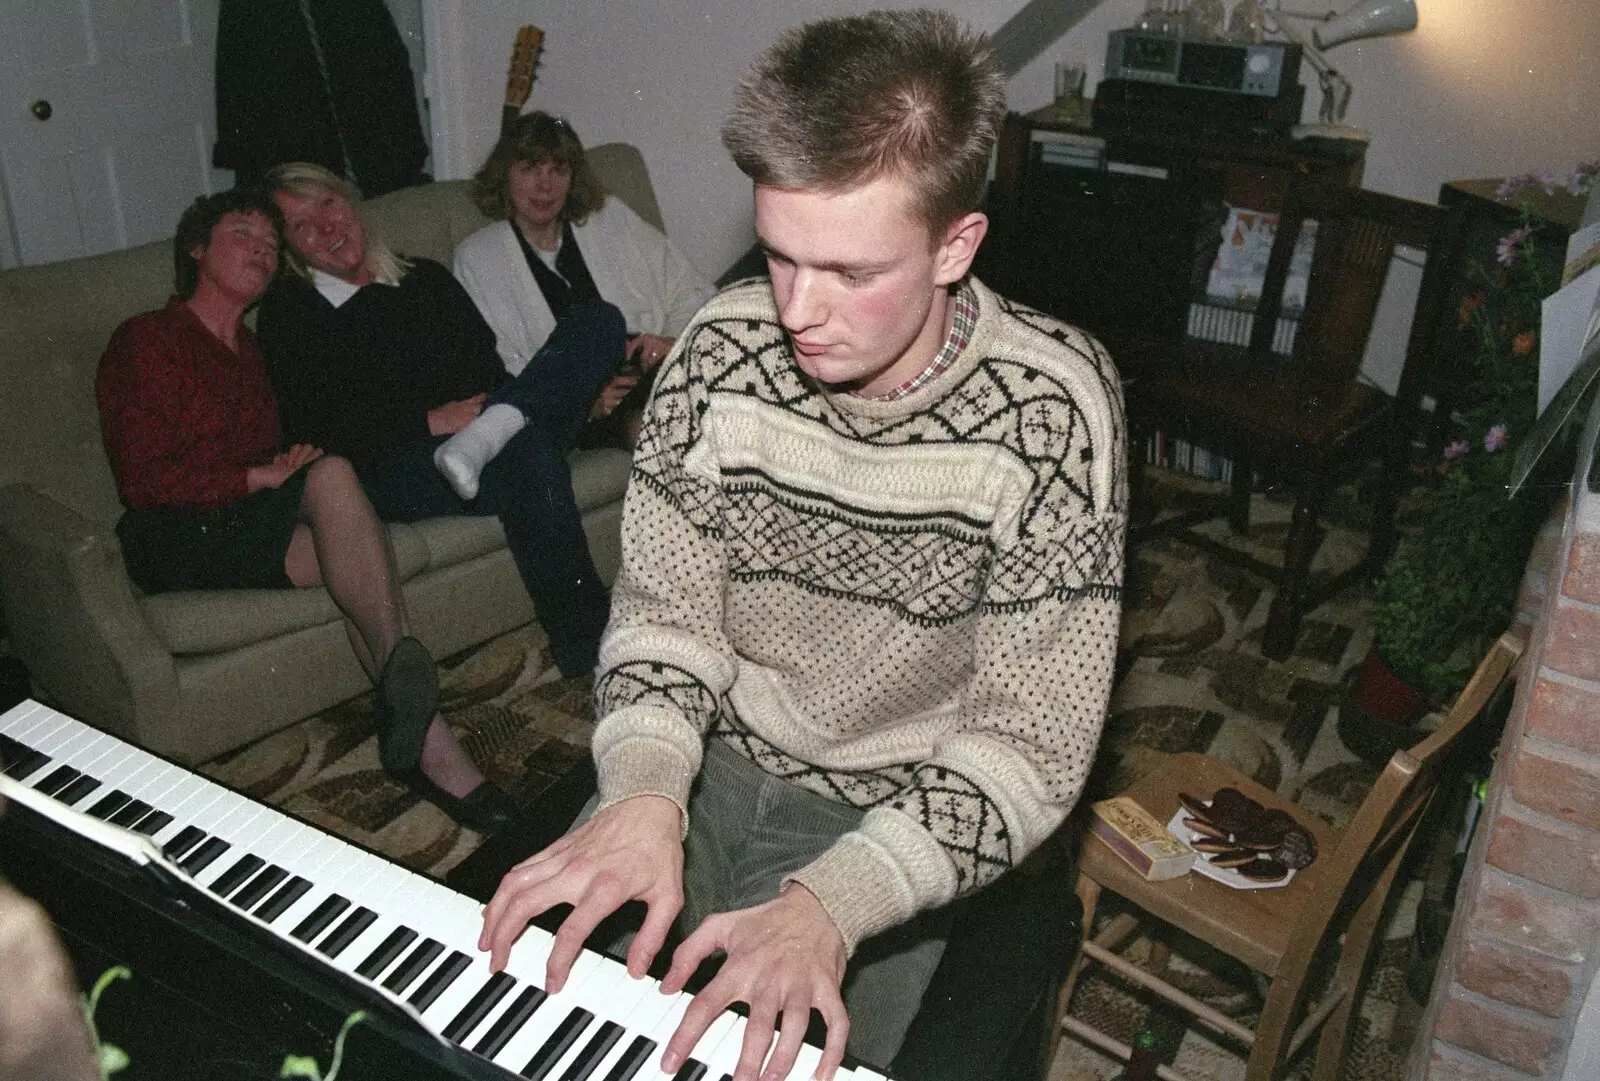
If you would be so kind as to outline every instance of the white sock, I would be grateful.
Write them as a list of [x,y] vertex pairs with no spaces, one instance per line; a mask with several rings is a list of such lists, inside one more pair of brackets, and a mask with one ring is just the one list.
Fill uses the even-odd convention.
[[487,408],[467,426],[436,448],[433,458],[436,466],[463,500],[471,500],[478,494],[480,473],[522,429],[528,423],[521,411],[508,404],[496,404]]

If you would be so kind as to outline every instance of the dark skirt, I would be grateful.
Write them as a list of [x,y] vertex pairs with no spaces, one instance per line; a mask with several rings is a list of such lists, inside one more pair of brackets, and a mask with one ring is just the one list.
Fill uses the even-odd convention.
[[212,509],[162,508],[125,512],[116,527],[131,581],[147,594],[181,590],[293,587],[285,571],[285,559],[297,520],[308,470],[300,469],[277,489],[263,489],[224,507]]

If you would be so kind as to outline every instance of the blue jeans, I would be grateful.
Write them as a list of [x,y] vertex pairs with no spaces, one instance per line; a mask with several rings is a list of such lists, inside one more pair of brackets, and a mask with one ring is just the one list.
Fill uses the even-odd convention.
[[464,502],[434,466],[433,451],[446,437],[429,437],[412,442],[369,490],[375,510],[384,521],[407,522],[445,515],[496,515],[502,523],[512,557],[550,641],[552,656],[564,676],[592,671],[608,614],[608,599],[589,552],[567,460],[590,408],[624,356],[624,321],[614,305],[592,302],[572,308],[521,373],[488,397],[486,404],[509,404],[521,411],[529,422],[482,472],[478,497]]

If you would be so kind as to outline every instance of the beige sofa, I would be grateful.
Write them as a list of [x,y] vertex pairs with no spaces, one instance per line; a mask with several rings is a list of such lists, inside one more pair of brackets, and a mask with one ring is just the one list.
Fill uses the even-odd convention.
[[[122,511],[101,443],[93,387],[98,358],[115,325],[132,314],[162,306],[172,288],[171,242],[159,242],[124,251],[0,274],[0,606],[11,647],[31,671],[35,694],[74,716],[183,762],[201,762],[367,690],[368,682],[351,654],[337,610],[324,590],[202,591],[144,596],[127,579],[113,525]],[[390,530],[414,632],[441,658],[526,623],[534,616],[496,519],[459,517],[393,526]],[[400,251],[449,263],[455,244],[484,223],[458,181],[393,192],[366,205],[369,216]],[[574,455],[574,484],[597,567],[609,583],[617,565],[620,512],[630,461],[621,450],[596,450]],[[632,146],[608,144],[589,153],[608,189],[658,227],[661,216],[642,159]]]

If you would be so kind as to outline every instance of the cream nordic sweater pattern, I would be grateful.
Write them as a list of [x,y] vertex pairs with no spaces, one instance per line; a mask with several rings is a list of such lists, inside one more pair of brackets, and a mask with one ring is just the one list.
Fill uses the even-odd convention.
[[1120,608],[1126,504],[1121,397],[1116,371],[1099,345],[1072,327],[998,297],[974,281],[981,313],[971,341],[950,369],[905,399],[883,403],[827,392],[797,370],[765,281],[733,287],[701,310],[658,376],[625,503],[623,561],[601,654],[595,751],[603,805],[649,792],[686,806],[705,737],[719,738],[772,774],[867,812],[859,827],[793,877],[818,895],[852,950],[861,939],[992,880],[1046,838],[1077,800],[1096,748],[1112,681]]

